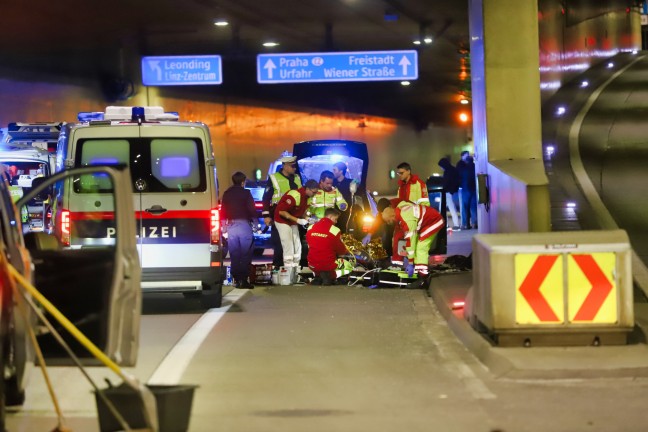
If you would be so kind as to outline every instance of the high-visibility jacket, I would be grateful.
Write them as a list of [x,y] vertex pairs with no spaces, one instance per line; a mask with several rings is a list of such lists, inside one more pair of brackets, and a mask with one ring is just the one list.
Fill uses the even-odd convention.
[[411,239],[415,234],[420,242],[439,232],[444,227],[444,222],[440,213],[435,209],[428,206],[413,204],[406,202],[401,202],[395,210],[396,218],[396,222],[404,233],[403,239],[406,239],[406,249],[409,256],[414,256],[414,251],[412,245]]
[[317,192],[311,199],[309,210],[310,214],[315,216],[319,219],[323,219],[326,208],[332,208],[336,207],[341,211],[345,211],[348,207],[348,203],[337,188],[333,187],[331,191],[326,191],[320,188]]
[[[273,216],[271,207],[276,207],[276,206],[284,194],[290,190],[295,190],[301,187],[302,185],[301,179],[299,175],[295,175],[288,178],[280,172],[270,174],[263,198],[263,206],[262,217],[269,217]],[[291,181],[296,187],[291,189]]]
[[309,199],[305,192],[305,188],[301,187],[299,189],[286,192],[277,205],[275,209],[274,218],[275,222],[277,222],[289,225],[296,225],[295,221],[284,219],[280,214],[281,211],[285,211],[297,218],[302,218],[305,214],[309,203]]
[[328,218],[323,218],[310,227],[306,235],[306,240],[309,246],[308,253],[308,265],[316,272],[336,270],[337,266],[336,260],[338,256],[343,255],[348,253],[347,249],[341,239],[341,230],[335,226],[332,220]]
[[398,195],[399,200],[412,202],[411,203],[429,206],[430,205],[427,188],[426,184],[416,175],[412,174],[407,182],[400,180],[398,182],[399,186]]

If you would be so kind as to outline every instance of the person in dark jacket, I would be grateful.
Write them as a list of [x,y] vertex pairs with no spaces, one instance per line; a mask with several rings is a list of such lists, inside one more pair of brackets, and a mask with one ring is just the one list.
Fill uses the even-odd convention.
[[377,204],[377,209],[378,213],[374,221],[371,232],[371,240],[378,238],[381,239],[382,245],[388,256],[392,256],[392,241],[394,233],[394,224],[389,224],[385,222],[382,213],[385,208],[390,207],[390,200],[386,198],[381,198]]
[[478,229],[477,212],[476,181],[475,176],[475,165],[473,160],[468,151],[462,151],[461,158],[456,167],[459,173],[461,192],[461,213],[462,225],[461,229],[467,230],[473,228]]
[[243,188],[247,177],[241,172],[237,172],[232,175],[232,186],[226,190],[222,198],[221,215],[228,238],[228,244],[231,261],[231,273],[234,280],[234,285],[238,288],[254,288],[249,279],[249,275],[252,258],[254,240],[251,222],[257,218],[254,200],[249,190]]
[[457,196],[460,185],[460,179],[458,170],[452,165],[449,157],[445,157],[439,160],[438,165],[444,170],[443,179],[443,191],[446,195],[446,205],[451,214],[453,225],[453,230],[459,230],[459,220],[454,201],[455,197]]
[[341,213],[337,226],[342,230],[342,233],[346,233],[351,210],[352,203],[351,183],[354,181],[346,176],[348,168],[346,162],[338,162],[333,165],[332,172],[334,176],[333,186],[339,190],[347,204],[347,208]]

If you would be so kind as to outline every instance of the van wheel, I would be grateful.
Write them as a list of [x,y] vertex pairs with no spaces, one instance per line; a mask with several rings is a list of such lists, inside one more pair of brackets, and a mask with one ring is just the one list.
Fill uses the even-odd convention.
[[217,308],[221,307],[222,303],[222,285],[220,284],[209,286],[211,285],[203,284],[203,288],[201,298],[201,306],[207,308]]

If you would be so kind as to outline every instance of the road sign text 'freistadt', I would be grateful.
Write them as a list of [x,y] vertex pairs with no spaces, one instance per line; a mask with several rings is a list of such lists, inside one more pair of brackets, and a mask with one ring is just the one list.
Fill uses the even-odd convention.
[[319,82],[413,80],[418,79],[418,61],[417,52],[413,50],[403,51],[378,51],[327,53],[301,53],[261,54],[257,56],[257,80],[260,84],[281,83]]

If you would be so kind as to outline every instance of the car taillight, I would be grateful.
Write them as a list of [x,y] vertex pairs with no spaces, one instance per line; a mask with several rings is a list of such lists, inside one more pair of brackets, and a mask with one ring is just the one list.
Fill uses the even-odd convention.
[[220,217],[218,209],[211,209],[211,244],[218,244],[220,236]]
[[70,246],[70,232],[71,228],[70,215],[70,211],[66,210],[61,210],[61,243],[65,246]]

